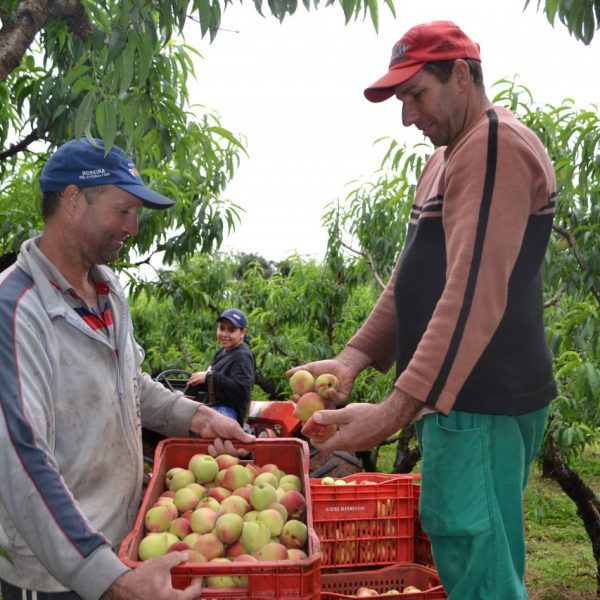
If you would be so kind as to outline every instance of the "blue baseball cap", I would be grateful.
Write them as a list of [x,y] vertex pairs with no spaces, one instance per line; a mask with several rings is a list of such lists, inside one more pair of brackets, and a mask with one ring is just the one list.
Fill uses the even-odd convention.
[[241,328],[247,328],[247,318],[241,310],[233,308],[231,308],[222,312],[216,321],[221,321],[222,319],[226,319],[230,321],[234,326]]
[[47,162],[41,173],[40,188],[43,193],[63,191],[68,185],[73,184],[81,188],[106,185],[113,185],[139,198],[146,207],[153,209],[165,209],[174,205],[175,201],[146,187],[134,162],[118,146],[113,146],[109,153],[105,155],[103,140],[95,139],[93,144],[86,138],[70,141],[60,146]]

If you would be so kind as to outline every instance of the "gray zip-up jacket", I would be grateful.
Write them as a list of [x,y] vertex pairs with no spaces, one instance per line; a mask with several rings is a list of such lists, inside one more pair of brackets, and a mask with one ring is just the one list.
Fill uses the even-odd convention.
[[86,600],[97,600],[116,578],[127,570],[113,551],[131,529],[139,506],[143,474],[141,426],[172,436],[186,436],[197,404],[178,393],[172,393],[139,369],[144,355],[134,339],[127,300],[115,274],[107,267],[98,267],[109,284],[118,353],[112,349],[106,336],[92,330],[65,300],[62,293],[51,284],[41,267],[41,254],[34,239],[23,243],[17,262],[0,275],[0,546],[9,552],[13,564],[0,556],[0,578],[19,587],[50,592],[72,589]]

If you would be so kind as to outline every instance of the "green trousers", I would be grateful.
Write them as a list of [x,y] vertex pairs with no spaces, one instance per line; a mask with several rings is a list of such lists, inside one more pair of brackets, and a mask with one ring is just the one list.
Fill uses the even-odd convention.
[[527,596],[524,582],[525,562],[525,549],[523,515],[523,498],[532,463],[538,453],[547,421],[547,408],[517,416],[507,416],[452,412],[447,417],[438,413],[427,415],[417,422],[417,434],[422,456],[422,479],[419,505],[422,527],[429,536],[436,568],[450,600],[525,600]]

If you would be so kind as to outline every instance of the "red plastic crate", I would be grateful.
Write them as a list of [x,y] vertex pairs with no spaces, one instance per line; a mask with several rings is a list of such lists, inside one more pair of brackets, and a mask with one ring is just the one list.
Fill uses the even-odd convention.
[[419,513],[420,481],[421,477],[420,474],[413,474],[414,511],[415,519],[414,526],[415,562],[429,566],[434,567],[434,562],[432,554],[430,540],[422,528]]
[[[306,521],[309,533],[307,559],[295,560],[225,563],[186,563],[172,569],[172,583],[175,588],[184,589],[195,577],[211,575],[242,575],[248,578],[248,588],[203,588],[202,598],[230,598],[320,600],[321,561],[319,541],[313,527],[309,479],[309,452],[306,442],[293,438],[275,438],[270,439],[259,439],[250,444],[235,444],[252,452],[248,459],[260,466],[269,463],[274,463],[287,473],[299,475],[302,482],[302,490],[307,502],[307,512]],[[167,438],[159,443],[155,452],[152,476],[145,494],[132,531],[124,538],[118,553],[120,559],[131,568],[136,568],[145,563],[138,560],[138,546],[144,534],[144,515],[164,490],[164,478],[167,471],[176,466],[187,466],[189,460],[194,454],[207,451],[210,440],[182,438]]]
[[[321,600],[347,599],[354,598],[359,586],[374,589],[380,594],[371,598],[385,598],[396,597],[417,600],[439,600],[447,598],[435,569],[412,563],[402,563],[391,566],[377,569],[349,572],[327,573],[322,575],[322,591]],[[391,589],[395,589],[401,592],[405,587],[411,585],[424,591],[393,596],[383,594]]]
[[402,562],[413,562],[414,544],[413,485],[411,475],[390,475],[379,473],[358,473],[340,479],[346,481],[347,485],[321,485],[321,479],[311,479],[312,516],[315,529],[320,541],[322,556],[322,569],[382,566]]

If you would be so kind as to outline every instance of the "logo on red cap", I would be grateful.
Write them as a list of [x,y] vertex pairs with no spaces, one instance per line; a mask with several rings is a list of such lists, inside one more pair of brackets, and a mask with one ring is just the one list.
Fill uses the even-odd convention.
[[390,65],[394,64],[401,61],[406,60],[406,51],[408,47],[408,43],[404,41],[401,41],[393,47],[392,54],[390,62]]

